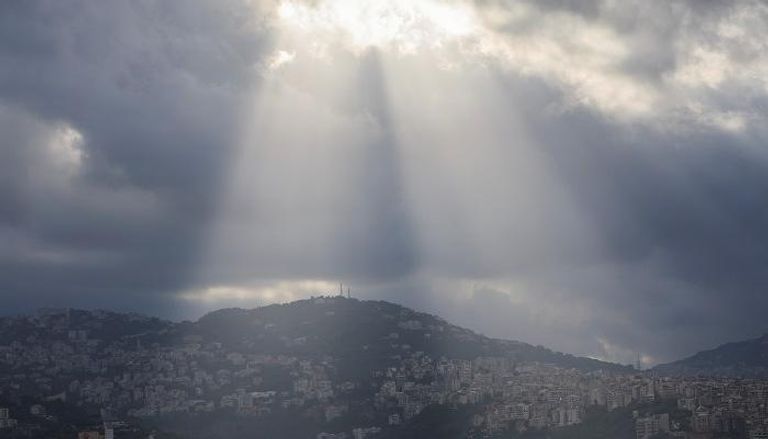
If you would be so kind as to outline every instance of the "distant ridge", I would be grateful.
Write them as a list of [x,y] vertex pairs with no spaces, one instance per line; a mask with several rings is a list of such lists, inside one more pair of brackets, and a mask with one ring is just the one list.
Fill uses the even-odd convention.
[[662,374],[669,375],[725,376],[730,377],[757,378],[768,378],[768,334],[757,338],[738,342],[727,343],[710,350],[702,351],[684,359],[670,363],[657,366],[652,371]]

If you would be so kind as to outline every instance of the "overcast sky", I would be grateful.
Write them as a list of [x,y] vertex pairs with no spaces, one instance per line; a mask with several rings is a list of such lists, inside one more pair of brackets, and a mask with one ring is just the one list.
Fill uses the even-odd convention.
[[26,312],[39,307],[62,306],[132,310],[174,319],[198,317],[208,310],[232,306],[250,307],[331,292],[343,280],[357,297],[389,300],[429,312],[490,336],[516,339],[576,354],[630,363],[640,352],[646,365],[672,360],[721,343],[760,335],[768,330],[768,8],[763,1],[645,0],[414,1],[334,0],[140,0],[120,3],[95,0],[4,0],[0,4],[0,288],[3,314]]

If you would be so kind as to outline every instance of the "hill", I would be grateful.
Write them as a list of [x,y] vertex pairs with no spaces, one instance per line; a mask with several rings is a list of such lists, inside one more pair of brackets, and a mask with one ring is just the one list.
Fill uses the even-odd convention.
[[713,349],[700,352],[682,360],[654,367],[655,372],[666,375],[687,375],[741,377],[746,378],[768,378],[768,334],[761,337],[744,341],[728,343]]
[[605,370],[628,371],[628,367],[553,351],[549,349],[517,341],[490,338],[449,323],[436,316],[415,311],[399,305],[382,301],[364,301],[339,297],[316,298],[252,309],[224,309],[207,314],[195,323],[178,327],[180,334],[197,336],[203,341],[219,341],[236,350],[304,356],[311,355],[329,355],[337,358],[354,360],[358,368],[366,364],[378,367],[389,362],[397,363],[404,354],[420,351],[433,357],[462,358],[469,359],[485,356],[503,356],[522,363],[538,362],[585,371]]
[[581,407],[567,415],[559,414],[569,406],[589,404],[584,389],[618,385],[637,379],[629,367],[568,355],[518,341],[493,339],[451,324],[441,318],[382,301],[368,301],[339,297],[321,297],[251,309],[225,309],[209,313],[196,321],[174,322],[137,315],[105,311],[47,310],[31,316],[0,318],[0,407],[10,409],[22,438],[43,438],[60,431],[70,433],[97,425],[99,420],[120,421],[123,430],[169,432],[187,438],[250,437],[313,438],[326,431],[347,434],[327,437],[350,437],[347,433],[357,430],[390,437],[424,437],[427,430],[441,437],[496,431],[498,408],[511,417],[512,402],[535,408],[538,427],[559,426],[563,415],[577,423]]

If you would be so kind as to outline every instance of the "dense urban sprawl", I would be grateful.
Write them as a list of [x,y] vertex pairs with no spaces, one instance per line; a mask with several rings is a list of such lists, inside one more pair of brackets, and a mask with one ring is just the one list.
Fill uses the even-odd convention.
[[[99,330],[114,314],[96,311],[86,314],[95,323],[88,329],[73,328],[68,311],[50,311],[6,320],[3,328],[26,328],[28,334],[0,346],[0,399],[8,405],[0,409],[0,432],[11,437],[39,437],[46,432],[63,429],[68,422],[76,431],[72,435],[83,439],[152,436],[151,432],[137,427],[161,418],[222,414],[240,419],[265,419],[289,412],[317,426],[316,439],[377,438],[408,424],[430,406],[472,407],[468,438],[512,437],[525,432],[554,430],[584,423],[591,409],[632,410],[636,438],[667,437],[694,438],[722,437],[768,439],[768,381],[725,378],[663,377],[637,371],[582,370],[506,357],[448,358],[413,349],[403,340],[408,332],[423,332],[424,338],[452,327],[410,318],[397,321],[398,329],[380,341],[397,351],[389,363],[354,380],[339,372],[340,360],[330,355],[302,356],[234,351],[222,343],[189,336],[175,346],[153,341],[142,333],[103,337]],[[99,414],[96,423],[91,416],[90,425],[78,425],[64,414],[62,406]],[[161,324],[137,315],[126,315],[126,325],[147,326],[160,335],[166,330]],[[306,344],[307,338],[281,338],[287,346]],[[260,329],[270,331],[269,323]],[[341,300],[318,298],[314,301]]]

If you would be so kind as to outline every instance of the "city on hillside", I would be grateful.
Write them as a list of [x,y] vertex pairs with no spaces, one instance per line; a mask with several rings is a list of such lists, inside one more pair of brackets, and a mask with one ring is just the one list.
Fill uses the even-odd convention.
[[[457,438],[566,438],[571,437],[768,439],[768,380],[730,377],[670,376],[592,360],[580,364],[577,357],[555,355],[545,363],[522,343],[500,344],[432,316],[384,302],[366,302],[339,296],[328,296],[252,310],[221,310],[194,322],[172,323],[135,314],[120,314],[103,311],[42,310],[34,315],[0,318],[0,436],[11,438],[75,438],[79,439],[261,437],[336,439],[434,437]],[[354,322],[352,315],[360,315],[368,324]],[[334,336],[346,339],[332,345]],[[367,333],[353,340],[351,333]],[[453,349],[464,342],[468,348]]]

